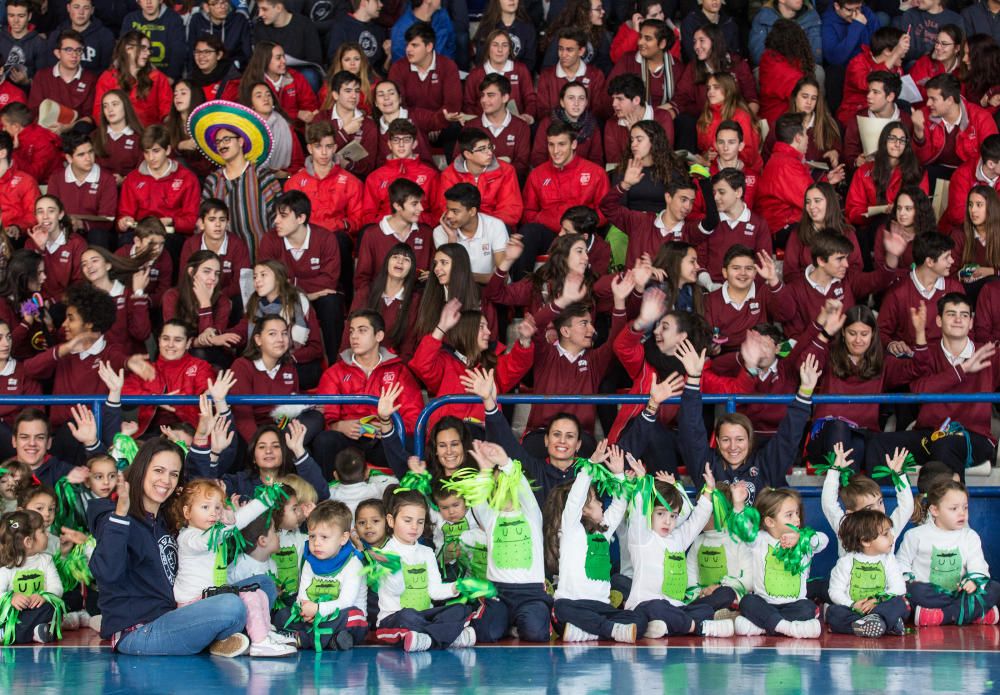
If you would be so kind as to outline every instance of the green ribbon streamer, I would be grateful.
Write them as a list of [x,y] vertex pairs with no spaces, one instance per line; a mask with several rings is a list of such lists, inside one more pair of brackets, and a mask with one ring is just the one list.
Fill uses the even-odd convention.
[[71,484],[65,476],[57,481],[54,488],[56,494],[57,508],[52,528],[61,530],[63,526],[77,530],[83,531],[87,530],[85,508],[79,490],[79,486]]
[[14,591],[9,591],[0,596],[0,624],[2,624],[2,642],[5,647],[14,644],[16,626],[19,619],[19,610],[13,607],[12,600],[14,595]]
[[720,532],[726,529],[728,519],[732,513],[732,507],[729,502],[724,493],[717,488],[712,490],[710,497],[713,510],[713,520],[715,530]]
[[172,440],[173,444],[180,448],[183,454],[182,458],[186,459],[189,453],[190,449],[187,443],[182,440],[178,439],[176,440]]
[[441,483],[444,488],[463,498],[469,506],[477,506],[488,502],[495,485],[494,476],[490,473],[467,468],[458,470],[446,480]]
[[495,585],[488,580],[471,577],[466,577],[455,580],[455,586],[456,590],[459,595],[456,599],[450,601],[448,605],[459,603],[467,603],[471,601],[482,599],[490,599],[497,596],[497,590]]
[[399,485],[396,489],[397,491],[410,490],[414,490],[419,492],[425,496],[428,500],[432,500],[432,475],[428,472],[418,473],[414,471],[409,471],[399,480]]
[[726,520],[726,526],[730,536],[734,541],[739,542],[751,543],[756,539],[760,525],[760,515],[757,509],[752,506],[746,506],[741,512],[731,511]]
[[600,496],[620,497],[627,493],[627,488],[624,484],[624,480],[620,479],[605,466],[585,458],[577,458],[573,465],[577,473],[586,472],[591,478],[596,490]]
[[295,584],[294,578],[287,578],[283,581],[279,579],[277,575],[269,570],[267,574],[274,582],[278,590],[278,596],[276,600],[276,606],[284,607],[288,607],[290,602],[294,602],[295,598],[294,592]]
[[785,570],[794,575],[799,575],[807,569],[811,563],[813,553],[812,540],[816,533],[813,529],[806,527],[800,529],[788,523],[788,528],[800,534],[796,544],[788,549],[778,545],[774,546],[772,552],[777,559],[783,563]]
[[61,627],[66,610],[65,602],[59,597],[49,592],[39,592],[43,599],[53,607],[54,611],[53,617],[49,625],[50,631],[58,641],[62,639]]
[[836,466],[836,454],[831,451],[825,455],[826,463],[817,465],[816,470],[817,474],[825,476],[830,470],[838,471],[840,476],[840,487],[846,486],[854,474],[853,468]]
[[382,579],[400,571],[402,566],[401,558],[398,554],[383,550],[370,549],[364,552],[367,562],[362,570],[362,574],[371,588],[377,590]]
[[875,479],[881,478],[890,477],[897,492],[905,489],[909,484],[906,474],[916,471],[916,463],[912,455],[909,452],[899,473],[885,465],[874,466],[871,477]]
[[71,591],[81,584],[88,586],[92,583],[93,577],[89,569],[89,564],[86,554],[86,548],[94,543],[92,535],[86,543],[74,546],[65,556],[59,555],[53,559],[65,591]]
[[506,511],[509,506],[512,511],[520,511],[520,500],[518,492],[521,482],[524,477],[523,468],[521,462],[514,459],[508,471],[499,471],[496,477],[493,494],[490,503],[490,507],[497,511]]
[[[991,580],[989,576],[979,573],[971,572],[966,574],[959,580],[958,587],[955,591],[949,591],[938,588],[940,592],[953,597],[959,601],[959,612],[955,624],[960,626],[974,622],[973,616],[977,609],[985,612],[986,606],[985,596],[986,587]],[[966,592],[962,587],[969,581],[973,582],[977,588],[971,593]]]
[[253,494],[254,499],[262,501],[267,509],[267,515],[268,525],[275,509],[282,508],[289,498],[288,494],[284,491],[283,486],[279,484],[273,485],[267,485],[263,484],[256,487]]
[[202,535],[208,535],[208,549],[220,553],[222,561],[228,566],[242,553],[246,550],[248,544],[239,529],[234,526],[227,526],[221,522],[216,522],[213,526],[205,530]]
[[647,525],[651,527],[653,510],[657,506],[661,506],[670,511],[674,511],[670,505],[656,489],[654,476],[648,475],[631,479],[623,488],[629,495],[630,505],[634,507],[637,499],[640,505],[639,510],[647,521]]
[[340,613],[339,609],[335,609],[333,613],[329,616],[324,617],[317,611],[311,624],[306,622],[301,612],[301,606],[296,602],[291,606],[289,619],[284,623],[283,629],[287,629],[294,623],[304,623],[309,625],[308,631],[312,633],[314,642],[314,649],[317,653],[322,651],[322,637],[333,634],[333,628],[327,628],[321,627],[321,622],[329,622],[337,619]]
[[139,449],[138,445],[133,438],[120,432],[119,434],[114,435],[110,455],[116,460],[118,469],[122,470],[131,464]]

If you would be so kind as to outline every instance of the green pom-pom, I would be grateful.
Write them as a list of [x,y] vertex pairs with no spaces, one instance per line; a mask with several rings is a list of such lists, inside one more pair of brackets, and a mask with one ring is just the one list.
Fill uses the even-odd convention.
[[444,488],[463,498],[469,506],[477,506],[488,502],[493,491],[495,483],[493,475],[489,472],[483,472],[472,469],[464,468],[457,471],[441,483]]
[[240,530],[233,526],[228,527],[221,522],[217,522],[211,527],[203,532],[203,535],[208,534],[208,549],[215,552],[221,552],[221,559],[226,566],[230,565],[247,547],[247,542]]
[[589,475],[599,496],[620,497],[626,494],[627,489],[624,484],[624,480],[617,477],[605,466],[585,458],[578,458],[574,465],[578,474],[583,471]]
[[455,583],[456,590],[460,597],[460,602],[467,602],[473,600],[493,598],[497,596],[497,590],[495,585],[491,581],[469,577],[457,579]]
[[703,165],[699,164],[692,164],[689,169],[689,174],[700,176],[706,178],[710,178],[711,174],[709,169]]
[[908,453],[904,461],[903,465],[898,473],[887,466],[881,465],[874,467],[872,473],[872,478],[877,479],[890,477],[896,490],[901,491],[909,485],[907,474],[916,471],[916,463],[911,453]]
[[732,513],[732,508],[724,493],[717,488],[711,491],[711,499],[713,510],[713,515],[714,527],[716,531],[722,531],[726,529],[728,519]]
[[86,543],[74,546],[66,555],[57,555],[53,560],[63,585],[64,591],[71,591],[81,584],[88,586],[92,583],[93,577],[89,569],[89,564],[86,554],[87,547],[95,545],[95,539],[91,536]]
[[429,501],[432,497],[432,475],[428,472],[418,473],[411,470],[406,473],[400,480],[397,490],[411,490],[419,492],[425,496]]
[[490,500],[490,505],[494,510],[503,511],[510,509],[515,511],[520,509],[519,487],[524,476],[522,465],[519,460],[514,460],[507,471],[498,471],[494,484],[493,494]]
[[262,485],[256,487],[253,494],[253,498],[262,501],[267,509],[267,518],[269,523],[273,514],[276,509],[281,509],[288,500],[289,496],[283,488],[282,484],[268,485]]
[[79,490],[80,486],[70,483],[67,478],[63,477],[56,482],[55,487],[57,506],[53,527],[60,530],[64,527],[83,531],[87,530],[85,506]]
[[646,518],[647,524],[651,527],[653,511],[656,506],[661,506],[670,511],[675,511],[656,489],[656,479],[651,475],[644,475],[627,481],[623,487],[630,497],[630,503],[634,511],[638,502],[638,511]]
[[130,465],[138,452],[138,445],[133,438],[120,432],[119,434],[114,435],[111,449],[109,453],[117,462],[117,467],[121,470]]
[[377,590],[382,579],[400,571],[402,566],[402,560],[398,554],[372,548],[363,553],[367,561],[362,572],[370,588]]
[[725,524],[731,538],[738,542],[752,543],[756,539],[760,524],[760,514],[753,506],[747,506],[740,512],[733,511],[728,516]]
[[839,472],[840,478],[840,486],[843,487],[847,485],[854,474],[853,468],[836,466],[836,454],[832,451],[825,455],[825,464],[817,465],[815,469],[818,475],[824,476],[831,470]]
[[772,553],[777,559],[781,561],[786,571],[794,575],[800,575],[810,566],[813,554],[812,541],[817,532],[809,527],[798,528],[789,523],[788,528],[800,534],[799,539],[793,547],[785,548],[778,545],[773,548]]

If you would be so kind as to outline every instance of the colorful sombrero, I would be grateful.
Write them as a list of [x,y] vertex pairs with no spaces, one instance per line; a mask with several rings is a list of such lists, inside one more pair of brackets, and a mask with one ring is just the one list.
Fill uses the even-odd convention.
[[188,129],[201,152],[220,167],[225,163],[217,151],[215,140],[217,132],[221,129],[231,130],[243,139],[243,150],[248,160],[260,166],[266,163],[271,153],[272,137],[268,126],[261,116],[245,106],[227,100],[214,100],[205,103],[194,109],[188,119]]

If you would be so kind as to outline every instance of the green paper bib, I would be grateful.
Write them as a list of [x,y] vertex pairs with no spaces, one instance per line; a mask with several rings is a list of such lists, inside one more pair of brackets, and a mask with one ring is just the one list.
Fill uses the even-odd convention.
[[400,604],[402,608],[408,608],[419,611],[428,610],[431,606],[431,601],[428,590],[429,584],[428,571],[425,564],[408,564],[404,562],[401,567],[404,581],[404,590],[400,597]]
[[778,546],[774,545],[767,551],[764,569],[764,580],[765,590],[770,596],[784,598],[798,597],[801,589],[801,576],[792,573],[785,569],[784,564],[774,553]]
[[278,582],[279,586],[287,588],[288,593],[292,595],[296,594],[298,590],[299,578],[299,569],[298,554],[295,546],[283,546],[272,556],[276,566]]
[[445,544],[457,543],[461,541],[461,534],[469,530],[469,524],[467,518],[463,517],[460,521],[452,523],[444,522],[441,527]]
[[492,546],[493,560],[496,567],[501,570],[530,569],[533,561],[533,555],[531,529],[526,519],[523,515],[507,517],[499,517],[494,527],[492,534],[493,545]]
[[341,588],[341,582],[337,579],[318,576],[314,576],[309,586],[306,590],[306,594],[309,600],[318,603],[324,601],[329,601],[339,599]]
[[473,577],[480,579],[486,579],[488,563],[487,547],[482,544],[477,544],[471,547],[471,568]]
[[698,583],[704,587],[720,584],[722,580],[728,573],[728,564],[726,552],[724,546],[710,546],[702,545],[698,550],[697,558],[698,568]]
[[886,581],[884,566],[879,562],[864,562],[854,559],[852,563],[849,592],[852,602],[858,602],[884,593]]
[[220,587],[228,585],[227,570],[228,566],[225,561],[225,543],[223,542],[217,550],[215,556],[213,571],[213,580],[214,586]]
[[46,590],[45,575],[42,570],[34,569],[21,569],[15,571],[12,583],[12,590],[16,593],[28,595],[39,594]]
[[587,535],[587,549],[584,567],[586,577],[591,580],[605,582],[610,582],[611,569],[610,546],[607,538],[600,532]]
[[962,575],[963,558],[958,547],[942,549],[933,546],[930,567],[930,572],[929,576],[930,582],[944,590],[950,592],[956,590]]
[[675,600],[684,601],[688,585],[686,559],[683,552],[665,552],[663,560],[663,579],[660,591],[666,596]]

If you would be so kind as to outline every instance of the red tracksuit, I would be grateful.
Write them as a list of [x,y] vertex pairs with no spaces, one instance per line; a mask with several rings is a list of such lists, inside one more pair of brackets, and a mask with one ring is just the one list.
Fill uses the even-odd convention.
[[425,193],[421,202],[424,208],[419,221],[432,227],[439,222],[440,212],[437,207],[439,202],[439,172],[418,158],[405,159],[389,159],[381,166],[369,174],[365,180],[362,219],[362,225],[377,224],[384,216],[393,214],[388,194],[388,186],[400,178],[405,178],[417,184]]
[[777,118],[789,110],[789,101],[796,83],[805,75],[797,60],[793,62],[781,54],[771,49],[766,49],[762,55],[759,69],[760,81],[760,117],[767,120],[772,127]]
[[[939,229],[945,232],[963,225],[966,213],[969,192],[975,185],[991,185],[981,177],[981,158],[970,158],[957,168],[951,177],[948,195],[948,206],[938,223]],[[992,186],[1000,194],[1000,178]]]
[[277,101],[283,111],[293,119],[297,119],[299,111],[317,111],[320,105],[316,95],[306,79],[296,70],[288,68],[285,76],[281,81],[280,87],[273,82],[268,77],[264,78],[277,96]]
[[354,235],[361,228],[363,191],[361,182],[352,174],[334,164],[328,174],[322,178],[317,177],[310,156],[306,161],[305,167],[289,178],[285,183],[284,190],[300,190],[308,196],[312,203],[312,213],[311,220],[321,227],[334,231],[346,231]]
[[[175,392],[179,395],[200,395],[206,391],[209,379],[213,378],[214,371],[209,363],[185,353],[180,359],[169,361],[161,358],[151,363],[155,370],[155,377],[150,381],[146,381],[131,373],[127,376],[122,393],[126,395],[161,395]],[[177,420],[197,426],[199,415],[197,406],[175,406],[176,410],[174,414]],[[156,406],[140,406],[138,416],[139,435],[144,433],[157,414]]]
[[[595,209],[608,192],[608,180],[603,168],[575,155],[563,168],[557,168],[549,161],[531,171],[524,188],[524,212],[522,218],[523,224],[538,223],[553,231],[559,230],[561,217],[568,208],[578,205],[584,205]],[[603,215],[599,212],[600,224],[606,223]]]
[[[341,359],[325,370],[315,391],[316,395],[379,395],[382,389],[396,383],[404,386],[399,401],[401,415],[407,432],[412,433],[423,404],[419,384],[401,359],[383,347],[380,351],[380,361],[370,374],[365,374],[364,370],[355,363],[352,351],[348,348],[341,353]],[[323,407],[326,426],[342,420],[353,420],[375,415],[375,408],[371,406],[330,404]]]
[[283,263],[287,269],[289,278],[303,293],[310,294],[326,289],[337,289],[341,265],[339,245],[334,234],[312,223],[309,227],[308,245],[297,260],[286,246],[284,238],[279,237],[276,231],[269,231],[262,237],[258,251],[258,261],[272,259]]
[[456,64],[450,59],[435,52],[432,65],[422,80],[417,71],[411,69],[411,64],[404,58],[398,60],[391,66],[388,77],[399,86],[404,106],[408,109],[411,119],[418,129],[426,133],[442,130],[451,124],[444,118],[443,110],[453,113],[460,112],[462,107],[462,84]]
[[440,175],[438,191],[438,209],[443,210],[445,206],[443,193],[458,183],[469,183],[476,186],[481,195],[481,212],[499,218],[509,227],[517,225],[522,216],[524,205],[516,174],[512,166],[506,163],[495,159],[482,174],[476,176],[468,172],[464,159],[458,157]]
[[[129,98],[143,127],[163,122],[169,114],[172,104],[172,88],[168,79],[165,74],[155,69],[151,71],[152,87],[145,97],[141,99],[137,97],[137,89],[134,85],[129,92]],[[104,95],[109,91],[121,88],[116,71],[112,68],[105,71],[98,79],[94,95],[93,118],[95,123],[100,123],[101,103]]]
[[32,122],[23,128],[17,137],[17,144],[13,152],[13,166],[32,176],[37,181],[47,181],[52,172],[56,170],[60,163],[65,161],[61,151],[61,142],[59,137],[53,132]]
[[[867,107],[867,96],[868,88],[867,77],[871,72],[886,70],[885,64],[875,61],[871,53],[870,45],[862,45],[860,52],[851,59],[847,66],[844,81],[843,98],[836,114],[837,120],[843,125],[860,110]],[[902,76],[902,69],[898,66],[889,72]]]
[[[997,125],[990,112],[962,98],[961,103],[963,111],[955,143],[955,153],[962,162],[978,159],[980,144],[989,136],[998,133]],[[913,147],[922,165],[934,163],[943,153],[946,143],[946,131],[942,120],[931,117],[926,106],[921,106],[926,122],[923,140],[913,139]]]
[[789,224],[798,222],[802,215],[805,192],[814,182],[801,152],[786,143],[778,142],[760,177],[754,207],[754,211],[762,215],[773,233],[776,233]]
[[138,221],[147,216],[172,218],[174,228],[177,233],[188,235],[194,232],[200,200],[200,187],[197,177],[189,170],[178,165],[176,161],[171,161],[168,173],[159,179],[152,177],[145,162],[126,176],[122,184],[119,200],[118,217],[131,217]]
[[34,204],[41,195],[36,180],[30,175],[12,165],[0,178],[0,216],[4,227],[17,226],[26,231],[35,225]]

